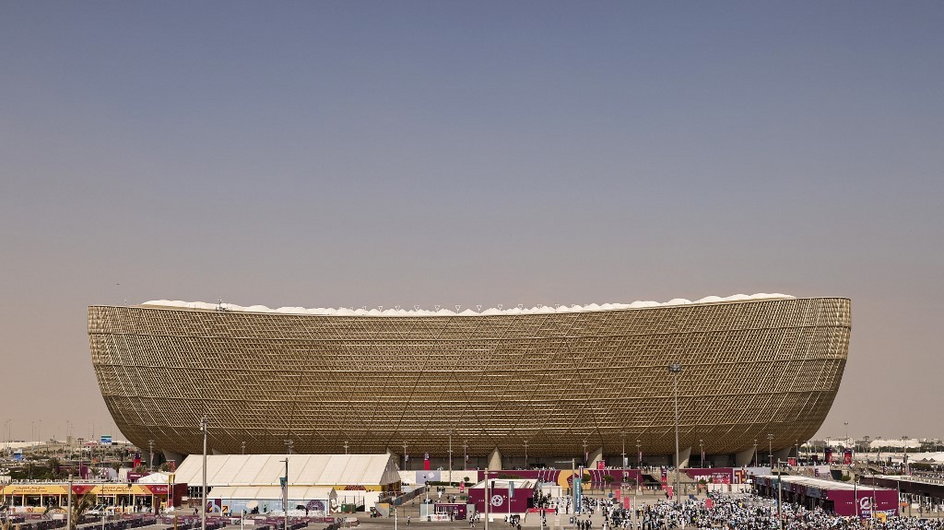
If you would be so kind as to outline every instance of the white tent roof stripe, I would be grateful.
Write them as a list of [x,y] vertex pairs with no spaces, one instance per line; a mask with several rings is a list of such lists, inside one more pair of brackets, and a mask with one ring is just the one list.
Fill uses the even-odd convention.
[[[400,481],[395,458],[388,454],[342,454],[338,455],[207,455],[207,485],[211,487],[245,486],[249,487],[278,486],[280,477],[284,475],[286,456],[289,461],[289,486],[359,486],[391,484]],[[193,486],[202,484],[202,455],[189,455],[176,472],[175,481]]]
[[480,316],[530,314],[564,313],[652,308],[656,307],[772,299],[792,299],[794,296],[778,293],[757,293],[752,295],[738,294],[726,297],[709,296],[693,301],[677,297],[667,302],[643,301],[635,301],[631,303],[602,303],[604,304],[546,306],[503,308],[492,308],[481,310],[466,309],[461,311],[461,306],[456,306],[456,311],[444,308],[438,308],[434,310],[423,309],[379,308],[321,308],[281,307],[273,309],[263,305],[242,306],[226,303],[189,302],[178,300],[149,300],[140,305],[147,306],[170,307],[204,310],[216,310],[269,313],[301,314],[327,316],[356,316],[401,317],[430,316]]
[[[267,486],[265,487],[216,487],[208,494],[208,498],[219,499],[281,500],[283,490],[279,487]],[[289,486],[288,499],[331,499],[337,496],[335,489],[328,486]]]

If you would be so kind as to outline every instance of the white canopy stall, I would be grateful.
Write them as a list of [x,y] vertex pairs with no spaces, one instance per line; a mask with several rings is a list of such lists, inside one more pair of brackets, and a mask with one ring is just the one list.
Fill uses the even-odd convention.
[[[225,506],[224,500],[228,500],[231,512],[257,508],[260,513],[281,511],[281,478],[285,473],[285,459],[288,458],[288,477],[290,509],[302,506],[315,511],[319,501],[334,501],[333,508],[344,504],[353,504],[359,507],[370,508],[387,492],[400,490],[400,480],[395,456],[383,454],[303,455],[207,455],[207,484],[210,489],[207,497]],[[189,455],[176,471],[175,482],[186,483],[191,487],[199,487],[202,483],[202,455]]]

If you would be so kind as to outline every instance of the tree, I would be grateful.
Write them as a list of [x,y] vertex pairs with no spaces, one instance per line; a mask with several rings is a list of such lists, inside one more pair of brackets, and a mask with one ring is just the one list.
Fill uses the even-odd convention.
[[602,478],[603,482],[605,483],[606,487],[610,488],[613,481],[614,481],[614,477],[610,475],[604,475]]
[[88,510],[95,506],[97,499],[94,494],[87,493],[79,495],[74,495],[72,501],[72,505],[71,528],[68,530],[75,530],[81,519]]

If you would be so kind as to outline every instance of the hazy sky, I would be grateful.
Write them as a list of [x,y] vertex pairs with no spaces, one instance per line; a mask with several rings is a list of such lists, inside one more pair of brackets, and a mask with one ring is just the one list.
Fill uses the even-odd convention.
[[944,310],[944,2],[293,2],[26,2],[0,1],[0,329],[4,404],[0,422],[12,419],[13,436],[62,435],[70,419],[74,434],[115,433],[91,369],[86,332],[86,306],[166,298],[283,306],[566,304],[768,292],[853,299],[853,342],[843,384],[821,435],[851,435],[944,436],[940,327]]

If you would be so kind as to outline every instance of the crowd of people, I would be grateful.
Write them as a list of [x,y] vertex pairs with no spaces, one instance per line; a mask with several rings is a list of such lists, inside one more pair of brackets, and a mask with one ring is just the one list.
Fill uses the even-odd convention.
[[[575,530],[671,530],[675,529],[722,530],[779,530],[781,525],[775,500],[750,494],[711,493],[706,497],[692,497],[682,500],[660,500],[656,503],[628,508],[610,498],[582,497],[579,510],[575,510],[570,496],[554,498],[544,495],[535,499],[542,508],[552,509],[567,521],[565,528]],[[783,530],[944,530],[944,518],[881,516],[863,518],[839,516],[818,508],[809,509],[799,505],[782,503]],[[520,520],[506,520],[515,528],[520,528]],[[474,526],[474,519],[469,526]]]
[[[635,530],[664,530],[694,528],[698,529],[749,530],[775,530],[780,528],[776,504],[772,500],[751,495],[727,496],[713,494],[705,499],[689,500],[682,502],[662,501],[633,510],[615,509],[605,513],[604,530],[616,529]],[[784,530],[855,530],[859,529],[886,530],[944,530],[944,519],[924,519],[911,517],[867,518],[844,517],[831,514],[819,508],[811,509],[786,503],[782,507],[783,526]]]

